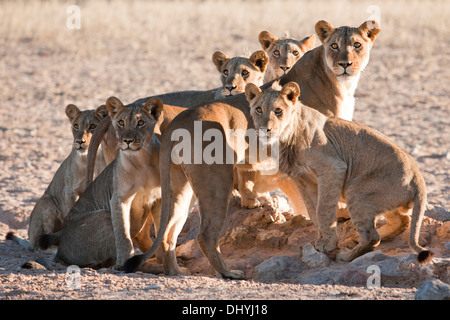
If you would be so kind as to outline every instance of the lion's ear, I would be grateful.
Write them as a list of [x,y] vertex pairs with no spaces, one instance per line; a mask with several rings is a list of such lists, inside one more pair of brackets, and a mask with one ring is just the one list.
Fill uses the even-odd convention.
[[264,51],[267,51],[273,42],[275,42],[277,39],[273,34],[267,31],[262,31],[259,35],[259,41]]
[[303,40],[299,41],[299,46],[304,53],[313,49],[314,49],[315,45],[316,35],[314,34],[309,37],[304,38]]
[[224,64],[229,61],[229,57],[227,55],[220,51],[215,51],[212,57],[212,60],[216,67],[219,72],[222,72],[222,69],[221,69]]
[[334,29],[334,27],[328,22],[324,20],[321,20],[317,22],[315,26],[315,30],[319,38],[322,43],[329,37]]
[[361,34],[361,35],[366,36],[373,42],[380,31],[380,27],[378,22],[374,20],[369,20],[367,21],[366,21],[358,28]]
[[100,120],[108,116],[108,111],[106,105],[101,105],[95,109],[94,116],[96,118],[99,120]]
[[112,119],[116,118],[115,117],[124,107],[123,103],[117,98],[115,97],[111,97],[106,100],[106,107],[108,111],[111,118]]
[[81,112],[78,107],[72,104],[70,104],[66,106],[65,112],[71,123],[72,123],[78,118],[81,113]]
[[252,83],[248,83],[245,87],[245,95],[246,97],[248,102],[250,103],[262,92],[260,88],[256,85]]
[[297,83],[295,82],[289,82],[282,87],[281,91],[281,95],[286,97],[286,99],[294,104],[296,104],[297,101],[299,96],[300,96],[300,89]]
[[258,68],[261,72],[265,72],[267,66],[269,61],[269,58],[266,52],[261,50],[254,52],[250,57],[249,59],[250,63]]
[[151,98],[145,103],[143,109],[151,116],[157,121],[159,118],[163,109],[163,103],[161,99],[159,98]]

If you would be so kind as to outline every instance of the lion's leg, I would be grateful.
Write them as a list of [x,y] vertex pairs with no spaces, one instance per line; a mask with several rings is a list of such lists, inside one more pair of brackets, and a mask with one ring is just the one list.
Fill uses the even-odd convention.
[[296,183],[292,179],[288,177],[284,178],[285,177],[279,177],[279,187],[282,192],[287,196],[289,201],[293,208],[296,215],[303,215],[308,216],[308,211],[306,205],[303,200],[302,196],[298,187]]
[[[197,238],[200,247],[212,266],[219,275],[225,278],[234,279],[243,279],[245,274],[241,271],[233,270],[229,270],[222,258],[218,242],[219,238],[228,210],[228,206],[233,186],[233,165],[220,165],[218,166],[210,166],[201,173],[191,177],[191,181],[196,191],[196,195],[199,202],[201,221],[199,232]],[[195,188],[205,181],[204,177],[208,177],[208,185],[215,186],[216,189],[204,188]]]
[[31,214],[28,232],[28,236],[31,244],[31,248],[36,249],[38,248],[38,240],[41,235],[53,233],[60,230],[61,226],[61,223],[58,217],[58,210],[49,195],[45,194],[42,198],[39,199],[34,208]]
[[314,176],[310,174],[305,174],[300,177],[295,179],[294,182],[296,183],[301,195],[309,216],[315,228],[316,234],[316,239],[318,236],[318,225],[316,213],[318,194],[318,187],[317,182]]
[[346,170],[346,166],[339,166],[334,164],[327,168],[323,168],[320,176],[317,177],[318,189],[318,199],[316,215],[318,233],[318,237],[315,242],[315,247],[318,251],[328,253],[336,249],[338,237],[337,236],[337,212],[338,202],[341,196]]
[[139,249],[143,252],[145,252],[152,246],[153,242],[150,237],[150,228],[152,224],[153,220],[151,216],[149,215],[146,220],[140,231],[133,237],[133,241]]
[[258,194],[254,191],[254,187],[257,182],[259,172],[253,170],[249,170],[241,169],[237,168],[238,184],[238,189],[241,199],[241,206],[249,208],[254,208],[258,207],[263,204],[269,202],[270,194],[265,192],[263,196],[258,197]]
[[[115,195],[113,194],[111,201],[111,215],[113,228],[114,232],[116,249],[117,251],[116,264],[114,268],[120,269],[127,259],[134,254],[133,244],[131,238],[130,229],[131,231],[130,222],[130,211],[132,202],[135,194],[131,191],[127,194],[119,192]],[[132,197],[128,195],[132,193]]]
[[380,236],[375,227],[375,218],[377,214],[377,209],[376,205],[371,205],[368,201],[363,201],[358,203],[348,203],[349,212],[354,226],[359,236],[359,242],[357,246],[351,250],[341,249],[336,258],[342,261],[350,261],[364,254],[373,250],[380,242]]
[[193,191],[183,171],[180,166],[171,166],[170,179],[170,211],[174,213],[168,216],[170,216],[162,244],[162,253],[164,270],[165,274],[171,275],[184,274],[189,274],[188,270],[178,266],[175,250],[178,236],[182,229],[188,216],[190,203],[193,195]]
[[378,233],[380,236],[382,241],[389,241],[393,239],[404,231],[409,228],[411,220],[411,216],[407,215],[408,210],[403,210],[400,208],[396,208],[398,209],[388,211],[383,213],[384,216],[387,222],[386,224],[377,229]]

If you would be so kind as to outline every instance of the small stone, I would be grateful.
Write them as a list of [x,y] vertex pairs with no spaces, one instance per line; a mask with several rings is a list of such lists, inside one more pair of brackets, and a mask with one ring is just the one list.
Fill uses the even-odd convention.
[[153,284],[151,285],[150,285],[144,288],[144,290],[161,290],[163,287],[159,284]]
[[35,261],[26,261],[21,267],[21,268],[26,269],[35,269],[46,270],[46,267],[45,267],[39,263]]

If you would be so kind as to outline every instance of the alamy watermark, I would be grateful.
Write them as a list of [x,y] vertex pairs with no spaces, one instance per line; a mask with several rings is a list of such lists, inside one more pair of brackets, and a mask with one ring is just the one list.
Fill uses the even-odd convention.
[[367,268],[366,272],[370,274],[371,274],[368,278],[366,284],[367,288],[370,289],[380,289],[381,287],[381,271],[379,266],[375,265],[371,265]]
[[77,289],[81,288],[81,272],[80,268],[76,265],[71,265],[67,267],[65,280],[66,284],[67,289]]
[[203,130],[203,121],[194,121],[194,129],[192,133],[185,128],[179,128],[173,131],[171,137],[171,142],[177,142],[174,146],[171,153],[171,159],[174,164],[205,164],[209,165],[218,164],[247,164],[252,165],[259,164],[261,169],[262,174],[269,175],[277,173],[279,166],[279,140],[277,135],[272,133],[268,135],[267,130],[246,129],[228,129],[226,130],[214,128]]
[[79,6],[75,5],[71,5],[67,7],[66,12],[68,16],[66,20],[66,27],[71,30],[77,29],[81,29],[81,10]]

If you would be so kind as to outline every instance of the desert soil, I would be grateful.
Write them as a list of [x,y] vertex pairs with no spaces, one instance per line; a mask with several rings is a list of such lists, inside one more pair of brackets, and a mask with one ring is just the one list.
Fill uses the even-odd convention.
[[[167,92],[194,89],[202,90],[219,87],[219,79],[208,55],[201,55],[189,49],[189,44],[160,54],[143,50],[136,50],[126,44],[105,43],[105,54],[95,56],[78,54],[55,45],[50,41],[24,39],[0,44],[0,299],[213,299],[269,299],[286,300],[309,299],[413,299],[420,282],[399,281],[382,283],[381,289],[368,290],[364,282],[308,284],[293,275],[270,280],[259,278],[256,266],[271,257],[284,256],[294,257],[300,256],[303,246],[314,240],[314,229],[307,221],[296,226],[289,212],[275,205],[252,210],[240,208],[238,198],[231,201],[229,221],[223,231],[222,248],[226,262],[233,268],[244,270],[249,279],[240,281],[223,280],[216,276],[192,239],[196,236],[186,227],[179,242],[185,246],[180,251],[180,262],[191,270],[192,276],[169,276],[138,273],[127,274],[107,269],[81,269],[80,288],[71,288],[66,266],[52,264],[53,270],[22,268],[23,263],[41,258],[51,259],[50,255],[27,251],[11,241],[4,240],[9,230],[26,239],[30,213],[36,201],[43,193],[63,159],[69,154],[71,147],[71,131],[63,109],[67,104],[74,103],[83,109],[97,107],[113,94],[127,104],[139,98]],[[369,64],[362,76],[356,94],[356,107],[354,119],[377,129],[395,141],[415,158],[424,175],[428,189],[429,204],[448,212],[450,205],[450,98],[449,83],[450,47],[448,43],[431,54],[410,54],[410,50],[399,47],[385,47],[375,43]],[[444,222],[429,218],[424,221],[428,235],[425,240],[428,246],[435,250],[437,259],[449,257],[449,235],[435,234]],[[409,255],[408,237],[406,233],[393,242],[380,245],[379,250],[388,255]],[[243,225],[252,236],[250,240],[240,233]],[[340,223],[340,231],[346,233],[350,222]],[[269,216],[275,217],[281,213],[285,219],[264,221]],[[189,221],[195,230],[196,218],[195,211]],[[244,218],[253,215],[257,222],[253,224]],[[254,49],[259,49],[257,39],[251,40]],[[351,238],[349,233],[342,240]],[[232,45],[227,42],[225,50]]]

